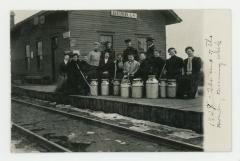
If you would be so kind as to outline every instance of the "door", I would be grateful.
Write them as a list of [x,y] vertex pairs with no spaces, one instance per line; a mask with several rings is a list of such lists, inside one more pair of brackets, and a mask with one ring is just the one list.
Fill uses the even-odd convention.
[[52,37],[51,42],[51,57],[52,71],[52,81],[55,82],[56,80],[56,66],[55,62],[56,64],[55,60],[56,54],[57,56],[58,41],[57,37]]

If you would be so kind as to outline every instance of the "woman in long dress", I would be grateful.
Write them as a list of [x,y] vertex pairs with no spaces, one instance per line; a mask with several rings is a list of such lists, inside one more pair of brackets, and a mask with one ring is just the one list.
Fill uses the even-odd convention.
[[79,60],[78,59],[78,54],[73,54],[73,57],[71,61],[68,66],[68,73],[67,88],[68,86],[67,93],[70,94],[74,94],[87,95],[89,90],[89,86],[86,79],[84,75],[82,66]]
[[56,87],[56,92],[62,92],[66,91],[66,83],[68,76],[67,77],[68,67],[69,62],[70,56],[69,58],[69,53],[64,53],[64,60],[60,63],[59,68],[59,74]]

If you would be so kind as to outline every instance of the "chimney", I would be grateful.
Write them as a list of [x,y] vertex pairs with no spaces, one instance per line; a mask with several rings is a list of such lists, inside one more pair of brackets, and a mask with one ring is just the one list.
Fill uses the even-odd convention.
[[12,10],[10,13],[10,27],[12,28],[15,24],[15,14]]

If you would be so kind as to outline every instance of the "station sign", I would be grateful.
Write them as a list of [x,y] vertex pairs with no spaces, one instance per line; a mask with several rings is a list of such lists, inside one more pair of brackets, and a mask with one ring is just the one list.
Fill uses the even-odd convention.
[[137,19],[137,13],[133,13],[129,12],[121,11],[112,10],[111,12],[111,16],[124,17],[130,18]]

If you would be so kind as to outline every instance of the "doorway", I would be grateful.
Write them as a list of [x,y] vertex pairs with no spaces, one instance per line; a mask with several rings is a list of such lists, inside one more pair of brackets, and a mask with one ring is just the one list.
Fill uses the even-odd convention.
[[52,37],[51,40],[51,57],[52,71],[52,81],[55,82],[56,80],[56,67],[55,62],[56,64],[55,59],[55,58],[57,54],[58,45],[58,41],[57,37]]

